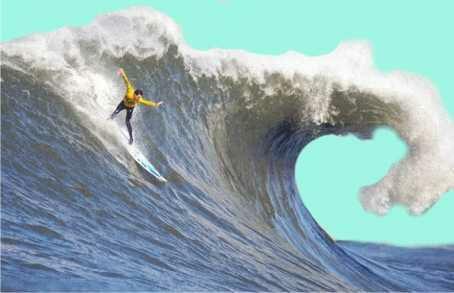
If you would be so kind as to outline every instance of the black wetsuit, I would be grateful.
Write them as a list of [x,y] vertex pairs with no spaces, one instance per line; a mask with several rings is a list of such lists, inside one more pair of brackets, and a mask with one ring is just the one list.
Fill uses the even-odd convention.
[[126,109],[127,113],[126,114],[126,120],[125,120],[129,135],[129,143],[132,144],[133,140],[132,129],[131,125],[130,120],[132,117],[133,112],[134,108],[129,108],[124,105],[123,101],[121,101],[118,105],[114,112],[112,113],[111,118],[112,119],[121,111]]

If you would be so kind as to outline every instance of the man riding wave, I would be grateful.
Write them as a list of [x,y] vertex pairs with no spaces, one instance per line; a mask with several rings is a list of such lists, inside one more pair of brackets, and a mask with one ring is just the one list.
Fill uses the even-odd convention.
[[112,119],[121,111],[126,109],[127,113],[126,116],[126,120],[125,120],[129,135],[129,144],[133,143],[132,127],[130,121],[131,120],[134,108],[138,104],[140,104],[152,107],[158,107],[164,102],[155,102],[151,100],[147,100],[143,98],[143,91],[139,89],[135,89],[128,79],[123,69],[119,68],[118,73],[123,79],[125,83],[126,87],[126,91],[122,101],[118,105],[114,112],[112,114],[110,118]]

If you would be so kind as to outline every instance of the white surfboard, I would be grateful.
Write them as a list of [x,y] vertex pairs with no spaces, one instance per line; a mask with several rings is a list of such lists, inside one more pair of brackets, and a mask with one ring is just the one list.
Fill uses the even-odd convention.
[[[127,147],[128,151],[138,164],[142,167],[149,173],[162,182],[167,182],[167,181],[148,160],[134,145],[127,145]],[[129,142],[129,137],[126,133],[122,131],[122,133]]]

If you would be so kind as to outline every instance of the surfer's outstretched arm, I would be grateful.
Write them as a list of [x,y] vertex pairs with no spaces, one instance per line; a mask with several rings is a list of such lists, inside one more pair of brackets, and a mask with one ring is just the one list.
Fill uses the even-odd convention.
[[154,107],[158,107],[164,102],[160,101],[162,102],[155,102],[151,100],[147,100],[143,98],[140,98],[139,101],[139,103],[144,105]]
[[134,89],[128,78],[126,74],[122,68],[121,67],[118,71],[118,73],[122,78],[124,82],[127,89],[126,92],[133,92],[134,90]]

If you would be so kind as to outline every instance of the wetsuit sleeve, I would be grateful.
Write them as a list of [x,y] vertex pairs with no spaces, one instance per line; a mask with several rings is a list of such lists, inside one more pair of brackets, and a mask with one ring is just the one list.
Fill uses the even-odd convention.
[[158,107],[158,103],[155,102],[151,100],[145,100],[147,99],[140,98],[139,102],[138,103],[148,106],[154,107]]

